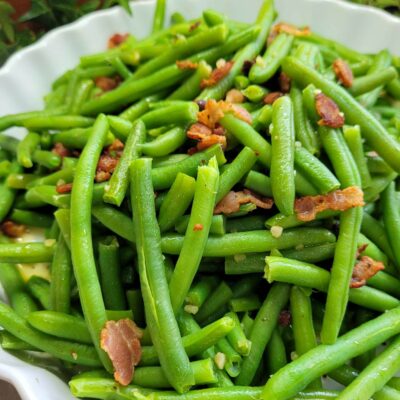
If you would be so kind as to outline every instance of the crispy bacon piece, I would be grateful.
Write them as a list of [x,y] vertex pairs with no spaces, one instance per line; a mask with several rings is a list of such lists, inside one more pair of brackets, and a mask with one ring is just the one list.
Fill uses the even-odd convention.
[[234,103],[239,104],[244,102],[245,98],[241,91],[237,89],[230,89],[226,95],[225,101],[229,103]]
[[122,154],[124,147],[124,143],[119,140],[120,139],[115,139],[112,144],[105,148],[104,154],[108,155],[114,158],[120,158]]
[[126,41],[129,36],[129,33],[123,34],[116,33],[109,38],[108,43],[108,48],[110,49],[118,46],[124,42],[125,41]]
[[202,231],[203,229],[203,225],[201,224],[195,224],[193,228],[194,231]]
[[304,36],[308,36],[312,33],[309,27],[305,27],[301,29],[295,26],[285,23],[282,22],[277,24],[272,28],[268,38],[267,44],[270,45],[279,33],[285,33],[298,37]]
[[345,189],[331,192],[326,195],[307,196],[299,198],[295,200],[295,208],[296,216],[298,220],[306,222],[314,220],[316,217],[317,213],[328,210],[344,211],[351,208],[359,206],[364,206],[363,196],[363,192],[358,186],[352,186]]
[[357,248],[356,254],[356,258],[357,260],[364,251],[365,251],[368,246],[368,244],[366,243],[364,244],[363,244]]
[[189,32],[191,32],[198,28],[200,26],[201,22],[202,21],[197,21],[191,25],[189,29]]
[[132,380],[134,373],[134,367],[140,362],[142,350],[140,340],[142,337],[142,332],[131,319],[122,319],[118,321],[107,321],[101,332],[100,343],[101,348],[108,354],[112,362],[114,369],[114,377],[116,381],[122,385],[128,385]]
[[282,310],[279,315],[278,320],[279,325],[283,327],[287,327],[290,326],[291,322],[291,314],[289,310]]
[[315,100],[316,110],[318,114],[322,119],[317,122],[321,126],[327,126],[333,128],[339,128],[343,126],[345,121],[344,116],[335,102],[330,98],[322,93],[316,94]]
[[350,87],[352,86],[354,77],[353,78],[353,73],[347,62],[341,59],[336,59],[333,63],[332,67],[339,81],[346,87]]
[[265,198],[257,195],[249,190],[245,189],[238,192],[230,191],[216,206],[214,210],[214,214],[231,214],[240,211],[240,205],[245,204],[251,203],[261,208],[266,209],[270,209],[273,205],[273,200],[269,198]]
[[217,128],[214,130],[200,123],[196,123],[191,126],[187,132],[187,136],[191,139],[197,140],[198,142],[196,146],[196,150],[200,151],[210,147],[215,144],[220,144],[223,149],[225,149],[227,144],[225,136],[223,130],[221,135],[219,128]]
[[114,89],[120,84],[121,80],[121,79],[118,75],[114,77],[109,77],[103,76],[95,78],[95,85],[105,92],[110,91]]
[[282,72],[281,72],[278,79],[279,79],[279,84],[280,88],[283,93],[287,93],[290,91],[291,85],[291,79],[286,73]]
[[69,157],[71,154],[70,150],[63,145],[63,144],[58,142],[54,144],[52,151],[53,153],[58,155],[61,157]]
[[114,171],[117,165],[119,160],[118,159],[106,154],[102,154],[104,155],[101,155],[98,163],[97,166],[95,178],[96,182],[103,182],[109,179]]
[[18,238],[22,236],[25,232],[26,230],[26,226],[21,224],[18,224],[12,221],[8,220],[3,222],[0,226],[1,231],[7,236],[13,238]]
[[356,263],[354,267],[350,284],[350,288],[357,288],[361,287],[365,285],[367,280],[385,268],[382,262],[373,260],[371,257],[366,256],[362,256]]
[[282,92],[270,92],[265,96],[263,100],[264,104],[267,104],[272,105],[276,100],[284,95]]
[[207,101],[205,105],[204,110],[199,112],[197,116],[199,122],[212,129],[216,127],[220,119],[224,117],[225,113],[232,113],[238,118],[250,124],[251,124],[252,120],[251,116],[248,111],[238,105],[229,103],[225,101],[217,101],[212,99]]
[[188,69],[195,69],[198,67],[198,63],[193,62],[189,60],[178,60],[177,59],[176,64],[178,68],[183,70]]
[[233,61],[227,61],[220,66],[214,69],[211,73],[210,77],[202,80],[200,86],[203,89],[207,87],[213,86],[221,80],[228,74],[231,69],[233,65]]
[[57,193],[62,194],[70,193],[72,190],[72,183],[63,183],[65,184],[60,184],[56,186],[56,189]]

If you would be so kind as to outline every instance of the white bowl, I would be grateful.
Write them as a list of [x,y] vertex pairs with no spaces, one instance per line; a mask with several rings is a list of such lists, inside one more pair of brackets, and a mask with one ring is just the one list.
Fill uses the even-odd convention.
[[[76,65],[81,55],[102,51],[106,47],[107,40],[112,34],[130,32],[139,37],[144,37],[150,30],[155,0],[133,2],[133,17],[129,17],[123,10],[118,7],[103,11],[96,12],[64,27],[58,28],[46,35],[35,44],[13,55],[0,71],[0,115],[38,109],[43,105],[42,98],[48,91],[53,80],[66,70]],[[363,7],[335,0],[275,0],[280,20],[301,25],[309,25],[314,31],[343,43],[360,51],[371,53],[387,48],[394,54],[400,55],[400,41],[396,40],[400,35],[400,20],[385,13],[369,7]],[[49,372],[22,362],[0,349],[0,378],[11,382],[24,400],[68,400],[73,399],[65,384]],[[203,9],[212,8],[221,11],[230,17],[247,22],[254,21],[262,0],[168,0],[167,18],[174,11],[178,10],[189,18],[198,17]]]

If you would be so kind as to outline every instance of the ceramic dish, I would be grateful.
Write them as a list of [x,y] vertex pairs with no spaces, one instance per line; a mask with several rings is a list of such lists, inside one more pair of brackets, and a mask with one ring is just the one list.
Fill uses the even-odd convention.
[[[123,10],[117,7],[89,15],[72,24],[57,29],[46,35],[37,43],[13,55],[0,71],[0,115],[42,108],[42,97],[49,90],[51,82],[64,71],[76,65],[81,55],[104,50],[109,36],[117,32],[123,33],[130,32],[139,37],[149,34],[153,12],[154,0],[133,2],[133,17],[129,17]],[[276,0],[276,5],[279,12],[279,19],[300,25],[308,25],[316,32],[344,43],[360,51],[372,53],[387,48],[395,54],[400,55],[400,42],[393,39],[400,37],[400,20],[385,13],[369,7],[362,7],[335,0]],[[64,382],[49,372],[21,361],[0,349],[0,378],[8,381],[14,385],[23,400],[69,400],[73,398]],[[254,20],[262,0],[168,0],[167,18],[176,9],[189,18],[200,15],[203,9],[211,8],[221,11],[232,18],[248,22]]]

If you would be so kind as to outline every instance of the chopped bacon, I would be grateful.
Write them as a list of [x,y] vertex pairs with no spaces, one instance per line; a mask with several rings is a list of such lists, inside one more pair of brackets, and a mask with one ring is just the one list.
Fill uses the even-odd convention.
[[287,93],[290,91],[291,85],[291,78],[286,74],[287,73],[281,72],[279,76],[279,84],[280,88],[283,93]]
[[199,112],[197,116],[199,122],[203,124],[212,129],[214,129],[220,120],[224,117],[225,113],[232,113],[238,118],[250,124],[251,124],[252,120],[251,116],[247,110],[238,105],[229,103],[225,101],[218,101],[211,99],[206,102],[204,110]]
[[279,315],[278,320],[279,325],[283,327],[287,327],[290,326],[291,322],[291,314],[289,310],[282,310]]
[[108,48],[110,49],[118,46],[124,42],[125,41],[126,41],[129,36],[129,34],[128,33],[124,34],[118,34],[118,33],[111,36],[108,41]]
[[104,154],[108,155],[114,158],[120,158],[122,154],[124,147],[124,143],[119,140],[120,139],[115,139],[112,143],[112,144],[105,148]]
[[357,248],[356,254],[356,258],[357,260],[364,251],[365,251],[368,246],[368,244],[366,243],[364,244],[363,244]]
[[270,92],[265,96],[263,100],[264,104],[268,104],[272,105],[276,100],[284,95],[282,92]]
[[315,100],[316,110],[318,114],[322,119],[317,122],[321,126],[327,126],[333,128],[339,128],[343,126],[345,121],[344,116],[335,102],[330,98],[322,93],[316,94]]
[[25,232],[26,230],[26,226],[21,224],[18,224],[12,221],[8,220],[3,222],[0,226],[1,231],[7,236],[13,238],[18,238],[22,236]]
[[105,92],[110,91],[114,89],[120,84],[121,80],[121,79],[118,75],[114,77],[109,77],[103,76],[95,78],[95,85],[103,91]]
[[225,101],[226,101],[229,103],[234,103],[238,104],[243,103],[245,98],[241,91],[236,89],[230,89],[226,95]]
[[208,87],[213,86],[221,80],[228,74],[231,69],[233,65],[233,61],[227,61],[220,66],[214,69],[211,73],[210,77],[202,80],[200,86],[202,89]]
[[183,70],[188,69],[195,69],[198,67],[198,63],[193,62],[189,60],[178,60],[177,59],[176,64],[178,68]]
[[353,73],[347,62],[341,59],[337,59],[333,62],[332,66],[335,73],[339,81],[346,87],[350,87],[352,86],[354,77],[353,78]]
[[108,354],[112,362],[114,369],[114,377],[116,381],[122,385],[128,385],[132,380],[134,373],[134,368],[140,361],[142,352],[140,340],[142,337],[142,332],[131,319],[122,319],[118,321],[107,321],[101,332],[100,343],[101,348]]
[[305,27],[301,29],[295,26],[285,23],[282,22],[277,24],[272,28],[268,38],[267,44],[270,45],[276,37],[277,35],[281,33],[285,33],[298,37],[305,36],[309,36],[311,35],[311,31],[309,27]]
[[[196,146],[196,149],[200,151],[210,147],[215,144],[220,144],[223,149],[225,149],[227,144],[226,142],[226,138],[224,134],[215,133],[214,130],[200,123],[196,123],[191,126],[187,132],[187,136],[192,139],[199,141]],[[216,128],[215,131],[220,132],[216,129],[220,128]]]
[[56,154],[61,157],[69,157],[71,154],[70,150],[67,148],[61,143],[58,142],[54,144],[52,151],[52,153]]
[[198,28],[200,26],[201,22],[202,21],[197,21],[191,25],[189,29],[189,32],[191,32]]
[[245,189],[238,192],[230,191],[216,206],[214,210],[214,214],[231,214],[240,211],[240,205],[245,204],[251,203],[261,208],[266,209],[270,209],[273,205],[273,200],[269,198],[265,198],[257,195],[249,190]]
[[344,211],[353,207],[364,206],[363,196],[363,192],[358,186],[352,186],[345,189],[331,192],[325,195],[307,196],[299,198],[295,200],[295,208],[296,216],[298,220],[306,222],[314,220],[316,218],[316,214],[325,210]]
[[192,147],[187,150],[187,154],[190,155],[196,154],[199,150],[198,151],[197,147]]
[[193,231],[202,231],[203,229],[203,225],[201,224],[195,224],[193,228]]
[[111,175],[114,171],[117,165],[119,160],[118,159],[106,154],[102,154],[104,155],[101,155],[99,161],[97,165],[96,174],[95,178],[96,182],[102,182],[108,180],[111,176]]
[[72,190],[72,183],[64,183],[56,186],[56,189],[57,193],[62,194],[70,193]]
[[371,257],[366,256],[362,256],[356,263],[354,267],[350,284],[350,288],[357,288],[361,287],[365,285],[367,280],[385,268],[382,262],[373,260]]

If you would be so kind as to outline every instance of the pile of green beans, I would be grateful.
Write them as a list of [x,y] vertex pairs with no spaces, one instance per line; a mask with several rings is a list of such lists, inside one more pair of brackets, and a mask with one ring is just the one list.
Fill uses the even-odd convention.
[[[196,20],[187,20],[177,12],[166,25],[166,0],[157,0],[151,34],[142,40],[129,36],[123,43],[97,54],[83,56],[77,66],[56,79],[43,110],[0,116],[0,283],[7,297],[0,305],[0,346],[20,358],[40,352],[41,365],[58,363],[74,395],[80,398],[140,400],[257,400],[315,399],[400,400],[400,385],[395,375],[400,368],[400,63],[387,49],[367,56],[314,32],[275,24],[276,14],[273,0],[264,0],[254,25],[237,22],[216,11],[206,10]],[[120,381],[121,371],[103,341],[109,321],[131,320],[141,331],[139,360],[127,386]],[[327,196],[347,188],[358,188],[366,203],[318,212],[312,221],[303,221],[299,216],[297,199],[307,196]],[[225,135],[226,146],[193,139],[193,130],[213,103],[224,107],[217,124],[202,128],[216,136]],[[336,104],[346,123],[333,129],[322,117],[318,102],[321,92]],[[362,263],[379,263],[358,288],[352,285]],[[337,68],[341,62],[354,77],[346,85]],[[7,128],[26,129],[21,141],[7,134]],[[332,391],[325,375],[344,386],[340,391]],[[222,207],[231,198],[239,199],[232,209]],[[131,350],[138,344],[126,343]]]

